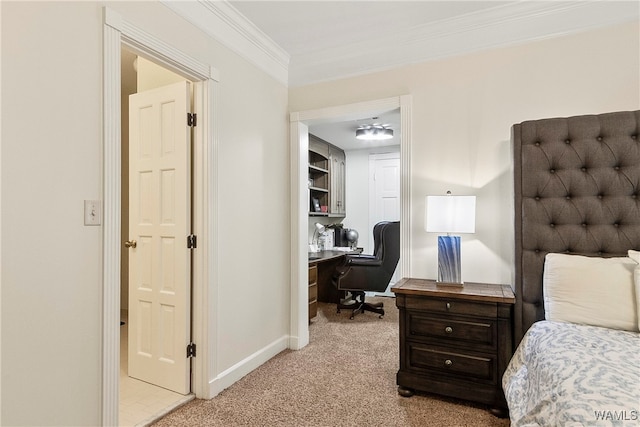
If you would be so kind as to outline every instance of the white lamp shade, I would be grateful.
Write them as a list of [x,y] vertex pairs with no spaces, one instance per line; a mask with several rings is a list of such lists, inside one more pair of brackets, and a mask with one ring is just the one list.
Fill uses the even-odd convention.
[[426,196],[426,205],[425,226],[426,232],[457,233],[475,233],[475,212],[476,196],[460,196],[446,195],[444,196]]

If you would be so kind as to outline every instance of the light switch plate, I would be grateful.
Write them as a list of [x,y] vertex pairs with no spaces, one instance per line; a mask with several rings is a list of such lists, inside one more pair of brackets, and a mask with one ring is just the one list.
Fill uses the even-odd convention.
[[101,202],[98,200],[84,200],[84,226],[93,226],[101,224]]

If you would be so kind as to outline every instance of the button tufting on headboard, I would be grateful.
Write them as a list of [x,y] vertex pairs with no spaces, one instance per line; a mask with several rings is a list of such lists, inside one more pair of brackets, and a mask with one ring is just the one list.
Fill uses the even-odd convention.
[[545,255],[550,252],[566,252],[597,256],[622,256],[630,249],[640,249],[640,206],[637,196],[640,192],[640,149],[637,136],[640,132],[640,111],[614,113],[528,121],[513,126],[512,133],[514,159],[515,203],[516,273],[515,338],[517,344],[526,330],[534,322],[544,318],[542,299],[542,274]]

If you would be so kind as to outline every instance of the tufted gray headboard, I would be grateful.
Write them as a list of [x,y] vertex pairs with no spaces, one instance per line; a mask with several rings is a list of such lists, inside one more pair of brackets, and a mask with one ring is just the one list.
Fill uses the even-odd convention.
[[535,322],[544,318],[542,278],[545,255],[550,252],[571,253],[594,256],[626,256],[628,249],[640,249],[640,111],[634,111],[528,121],[512,126],[512,138],[514,157],[515,199],[515,292],[516,296],[514,334],[514,341],[517,345],[528,328]]

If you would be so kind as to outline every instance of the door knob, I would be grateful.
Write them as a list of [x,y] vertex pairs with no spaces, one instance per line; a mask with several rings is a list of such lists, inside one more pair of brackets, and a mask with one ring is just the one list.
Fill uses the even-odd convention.
[[137,244],[136,240],[128,240],[127,242],[126,240],[124,244],[126,248],[136,248]]

